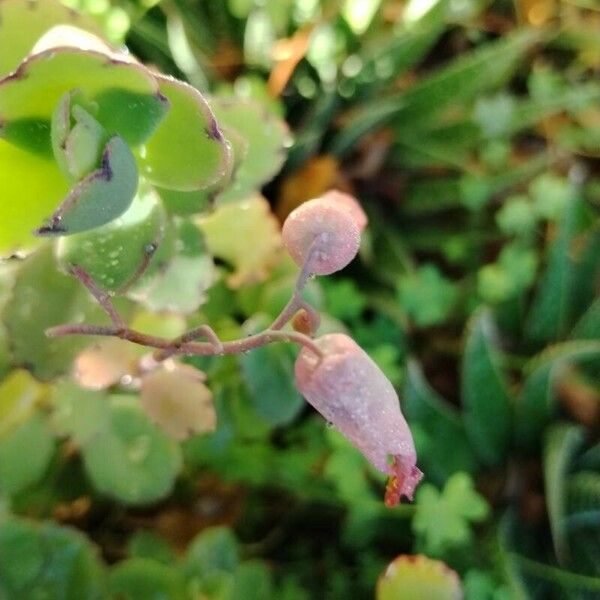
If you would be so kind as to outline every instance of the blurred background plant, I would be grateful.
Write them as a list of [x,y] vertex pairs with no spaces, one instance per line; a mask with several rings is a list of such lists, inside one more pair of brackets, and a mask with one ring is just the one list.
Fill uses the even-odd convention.
[[[337,277],[311,281],[310,295],[327,314],[322,331],[349,330],[400,390],[425,477],[413,504],[388,510],[381,501],[382,480],[350,445],[305,406],[292,384],[293,349],[275,345],[238,357],[188,360],[206,373],[217,421],[202,383],[184,391],[204,412],[187,407],[195,435],[177,442],[149,420],[157,394],[131,394],[128,366],[139,355],[124,343],[43,339],[45,327],[96,313],[84,290],[59,272],[49,243],[25,259],[14,257],[1,265],[0,392],[0,595],[9,598],[153,598],[378,598],[591,599],[600,596],[600,259],[600,6],[593,0],[229,0],[220,2],[193,0],[71,0],[65,4],[85,12],[114,44],[125,43],[143,62],[188,81],[210,97],[213,110],[240,136],[231,140],[244,150],[233,185],[220,193],[215,211],[197,217],[207,200],[164,193],[161,202],[178,224],[179,251],[165,277],[120,306],[131,323],[151,333],[176,336],[187,326],[209,321],[224,339],[257,330],[280,310],[292,289],[295,270],[283,256],[272,212],[281,220],[300,203],[333,187],[356,193],[371,218],[359,260]],[[152,221],[145,217],[143,228],[127,222],[115,244],[144,244]],[[109,280],[110,261],[102,258],[95,266]],[[291,141],[275,124],[280,117],[288,121]],[[238,112],[226,109],[233,100],[245,102]]]

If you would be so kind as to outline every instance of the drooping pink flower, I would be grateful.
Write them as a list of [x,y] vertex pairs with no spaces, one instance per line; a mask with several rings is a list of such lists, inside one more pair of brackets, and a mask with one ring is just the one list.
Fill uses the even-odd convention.
[[307,348],[302,349],[296,362],[295,369],[296,385],[307,401],[341,432],[376,468],[390,477],[386,493],[386,505],[393,506],[404,496],[412,500],[414,490],[423,474],[416,466],[416,454],[411,433],[401,412],[398,397],[391,383],[373,361],[351,338],[344,334],[328,334],[314,341],[324,354],[319,358]]
[[366,214],[357,199],[352,195],[336,190],[330,190],[321,196],[322,199],[327,201],[332,202],[344,207],[346,211],[350,214],[361,232],[365,229],[368,223],[368,218]]

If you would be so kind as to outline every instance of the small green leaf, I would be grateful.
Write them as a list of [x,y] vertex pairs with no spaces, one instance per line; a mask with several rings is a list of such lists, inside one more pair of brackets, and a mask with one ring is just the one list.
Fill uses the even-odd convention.
[[474,472],[476,467],[476,461],[463,424],[458,411],[437,394],[427,383],[419,366],[414,360],[409,360],[407,366],[406,383],[403,396],[403,411],[412,430],[419,460],[419,465],[428,478],[439,484],[443,484],[452,474],[459,471]]
[[9,518],[0,524],[0,593],[0,597],[28,600],[36,600],[41,598],[89,600],[96,600],[103,596],[103,571],[97,552],[84,535],[74,529],[50,523],[37,524],[24,520]]
[[486,311],[481,311],[473,317],[467,329],[467,335],[462,368],[462,396],[465,415],[464,419],[467,431],[473,445],[481,460],[490,465],[497,464],[503,460],[510,440],[512,415],[511,402],[499,360],[496,335],[490,313]]
[[185,590],[185,583],[183,577],[175,567],[169,566],[148,558],[132,558],[121,562],[111,570],[108,581],[108,588],[112,597],[122,600],[186,600],[188,597]]
[[432,484],[422,484],[418,489],[416,495],[416,510],[412,526],[422,546],[429,555],[437,556],[458,546],[463,546],[472,540],[471,524],[485,520],[489,513],[489,507],[483,497],[478,494],[469,475],[460,472],[454,474],[447,482],[441,494]]
[[436,266],[427,264],[421,267],[415,272],[409,274],[400,280],[398,287],[398,295],[403,308],[414,320],[417,325],[424,327],[439,324],[447,318],[455,303],[457,295],[456,290],[452,283],[441,274]]
[[589,307],[585,313],[581,317],[574,327],[570,337],[574,339],[579,339],[596,340],[600,339],[600,298],[597,298]]
[[132,203],[138,184],[138,175],[136,162],[130,149],[120,137],[113,137],[107,143],[102,153],[101,166],[76,184],[50,218],[47,225],[41,227],[36,231],[40,235],[65,235],[77,233],[105,225],[123,214]]
[[226,137],[232,132],[242,140],[236,144],[233,136],[234,157],[236,165],[231,183],[218,196],[218,202],[226,203],[244,199],[268,181],[279,171],[286,155],[285,151],[289,135],[285,122],[274,115],[259,103],[239,101],[213,99],[211,105]]
[[[109,55],[75,48],[61,47],[46,51],[32,56],[20,66],[13,76],[0,80],[0,121],[5,123],[27,118],[50,119],[63,96],[73,90],[79,90],[84,98],[93,101],[108,90],[125,90],[133,94],[154,97],[158,91],[158,85],[152,72],[139,63],[120,61]],[[125,104],[119,107],[121,112],[120,120],[125,123],[139,121],[138,106]],[[119,131],[110,131],[112,135]]]
[[563,212],[559,230],[556,237],[550,245],[547,252],[547,265],[530,308],[526,325],[526,333],[529,338],[538,342],[553,340],[560,336],[569,325],[572,317],[572,305],[574,274],[574,263],[571,251],[571,245],[577,231],[578,219],[582,206],[581,200],[570,195]]
[[196,578],[201,579],[216,572],[222,572],[233,573],[237,568],[239,561],[239,553],[237,540],[231,530],[226,527],[212,527],[199,533],[190,544],[185,557],[184,567],[188,578]]
[[125,89],[111,88],[102,91],[95,96],[94,100],[98,106],[97,119],[106,130],[123,138],[130,147],[137,147],[147,141],[154,133],[169,111],[169,101],[160,93],[150,94],[142,93]]
[[588,341],[573,341],[549,346],[526,365],[525,370],[526,377],[515,407],[515,434],[517,442],[521,447],[530,448],[539,443],[540,436],[544,428],[556,411],[556,391],[553,387],[564,367],[585,358],[592,358],[600,356],[600,343],[596,339]]
[[239,565],[235,572],[233,587],[231,594],[231,600],[268,600],[274,598],[273,593],[273,580],[271,572],[264,562],[257,560],[248,560]]
[[80,447],[84,446],[96,436],[110,427],[110,414],[109,403],[107,395],[101,391],[87,390],[80,387],[69,381],[63,381],[54,386],[51,397],[53,411],[51,423],[58,435],[68,436]]
[[169,111],[140,153],[141,173],[152,183],[161,187],[182,191],[191,191],[206,188],[219,182],[229,171],[231,163],[231,151],[204,97],[195,89],[187,84],[168,77],[154,74],[162,95],[166,97],[170,105]]
[[33,415],[38,407],[45,400],[47,393],[47,386],[41,384],[34,379],[28,371],[19,369],[13,371],[0,382],[0,436],[10,431]]
[[61,24],[75,26],[91,32],[96,32],[98,28],[92,19],[68,8],[57,0],[44,0],[33,3],[20,0],[3,0],[0,7],[0,78],[17,67],[20,63],[31,50],[38,39],[53,26]]
[[[165,260],[162,267],[154,273],[148,272],[139,284],[134,286],[130,295],[155,312],[164,311],[186,313],[191,313],[206,301],[206,293],[215,280],[215,272],[213,260],[206,250],[202,234],[198,227],[188,220],[181,220],[172,233],[175,254]],[[160,245],[152,264],[161,264],[161,248]],[[166,234],[164,244],[167,253],[170,242]]]
[[3,434],[0,438],[0,489],[5,493],[11,495],[17,494],[42,478],[52,458],[54,449],[54,438],[42,413],[34,415],[13,429]]
[[[245,380],[251,392],[251,401],[258,414],[275,426],[289,424],[298,414],[304,405],[303,399],[294,386],[294,364],[296,351],[285,344],[270,344],[240,356],[240,362]],[[247,334],[256,333],[268,325],[267,319],[258,315],[251,321],[247,322],[244,328]]]
[[102,493],[128,504],[146,504],[163,498],[170,492],[181,467],[181,455],[179,446],[153,425],[141,410],[135,398],[130,396],[113,396],[110,400],[110,418],[108,427],[87,440],[82,449],[85,468],[97,490]]
[[583,443],[583,433],[580,427],[566,423],[556,423],[546,434],[544,440],[544,452],[543,459],[545,488],[550,526],[556,554],[560,564],[564,564],[568,560],[569,550],[565,527],[565,520],[567,504],[567,483],[566,478],[575,454]]
[[76,320],[99,317],[100,311],[85,289],[73,278],[65,276],[57,270],[50,246],[45,246],[26,258],[20,265],[10,298],[2,311],[1,316],[9,336],[14,364],[25,367],[40,379],[50,379],[68,371],[77,352],[90,343],[89,338],[81,337],[47,338],[45,334],[47,328]]
[[77,265],[85,270],[96,283],[106,290],[116,291],[133,281],[136,275],[151,258],[162,240],[166,219],[165,212],[157,195],[150,187],[140,188],[129,209],[117,220],[94,230],[64,237],[58,241],[56,252],[59,265],[66,271],[72,265]]
[[150,530],[138,530],[132,536],[127,545],[129,557],[135,558],[152,559],[164,564],[169,565],[175,562],[176,557],[174,549],[164,538]]

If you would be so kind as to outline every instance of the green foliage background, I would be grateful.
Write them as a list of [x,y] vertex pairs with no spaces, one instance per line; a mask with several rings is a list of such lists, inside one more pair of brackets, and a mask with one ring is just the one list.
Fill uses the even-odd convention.
[[[133,248],[146,247],[161,209],[180,220],[168,244],[184,248],[162,287],[140,288],[137,297],[120,300],[124,316],[153,333],[176,336],[187,326],[209,321],[225,339],[249,333],[277,314],[292,288],[295,270],[275,249],[266,248],[276,259],[247,263],[252,244],[242,239],[239,252],[226,250],[240,240],[226,237],[238,202],[282,169],[262,190],[280,219],[297,203],[333,186],[354,190],[371,218],[358,261],[338,276],[311,282],[310,295],[326,314],[322,330],[347,330],[373,357],[399,390],[425,476],[413,503],[386,510],[382,501],[383,480],[360,455],[301,401],[291,376],[295,350],[278,345],[237,357],[186,360],[206,372],[218,419],[217,431],[177,442],[151,423],[123,380],[106,391],[82,390],[65,376],[88,340],[46,340],[44,328],[77,319],[98,323],[102,318],[85,291],[57,268],[73,254],[80,256],[87,238],[44,245],[26,259],[15,257],[0,264],[0,598],[193,598],[238,599],[371,598],[385,566],[399,554],[422,554],[445,562],[460,575],[466,599],[597,598],[600,594],[600,222],[600,6],[593,0],[440,0],[432,2],[381,0],[192,1],[182,0],[104,2],[81,0],[68,3],[87,13],[113,42],[125,41],[136,56],[212,95],[216,116],[251,140],[244,169],[216,203],[233,208],[191,229],[187,217],[206,208],[207,197],[162,193],[160,202],[150,197],[142,226],[134,219],[111,232]],[[244,234],[268,239],[271,223],[260,208]],[[287,79],[280,39],[296,40],[297,63]],[[282,165],[283,132],[273,125],[279,115],[291,125],[291,144]],[[90,267],[110,286],[110,262],[90,255]],[[420,598],[407,584],[380,598]],[[226,108],[232,97],[250,102],[239,114]],[[207,298],[193,297],[189,281],[203,283]],[[166,291],[180,290],[175,307]]]

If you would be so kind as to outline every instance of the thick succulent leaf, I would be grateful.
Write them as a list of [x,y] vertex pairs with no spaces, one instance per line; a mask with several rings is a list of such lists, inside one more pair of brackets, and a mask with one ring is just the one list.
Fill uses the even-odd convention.
[[39,38],[52,27],[59,24],[71,25],[93,32],[97,31],[97,27],[92,19],[68,8],[57,0],[36,0],[32,1],[14,0],[1,0],[0,5],[0,77],[17,68],[18,65],[32,49]]
[[[42,118],[49,119],[64,94],[72,90],[80,90],[84,97],[91,101],[104,97],[114,102],[114,98],[119,99],[124,92],[138,98],[151,96],[162,106],[164,99],[159,94],[155,76],[139,63],[120,61],[99,52],[78,50],[74,48],[61,48],[46,51],[31,56],[11,75],[0,81],[0,122],[4,123],[29,118]],[[127,132],[130,127],[129,123],[140,123],[140,106],[138,102],[120,106],[120,114],[118,122],[127,124]],[[115,120],[115,116],[105,115]]]
[[171,108],[140,154],[141,172],[151,183],[166,188],[182,191],[191,191],[206,188],[218,182],[229,173],[231,162],[231,151],[208,104],[199,91],[187,84],[168,77],[154,74],[161,93],[168,101]]
[[413,434],[420,468],[426,473],[429,479],[439,484],[443,484],[449,476],[458,471],[474,472],[476,467],[475,457],[458,411],[442,398],[428,385],[418,364],[411,359],[408,363],[403,398],[403,410]]
[[14,365],[25,367],[41,380],[50,379],[69,370],[73,359],[80,350],[91,342],[88,337],[47,338],[44,333],[47,328],[76,320],[99,319],[100,311],[88,293],[75,279],[61,274],[56,268],[51,247],[45,246],[25,259],[19,268],[10,298],[2,311],[1,316],[9,336]]
[[512,413],[512,408],[506,382],[500,365],[498,345],[490,313],[482,310],[472,320],[468,327],[462,369],[462,394],[465,424],[472,443],[482,461],[488,464],[497,464],[503,459],[510,440]]
[[286,155],[285,149],[289,144],[289,133],[284,121],[278,118],[258,103],[216,99],[211,102],[211,106],[226,137],[232,141],[235,165],[232,181],[223,192],[218,195],[218,202],[230,202],[244,199],[268,181],[279,171]]
[[109,575],[108,586],[111,597],[132,600],[162,599],[167,600],[186,600],[188,596],[186,591],[184,578],[176,568],[162,564],[155,560],[144,558],[133,558],[121,562],[113,568]]
[[593,339],[588,341],[583,340],[567,342],[550,346],[530,361],[525,369],[526,375],[515,409],[515,428],[516,440],[521,447],[530,448],[539,443],[541,433],[555,412],[556,408],[556,391],[554,387],[557,379],[564,367],[581,359],[600,357],[600,341]]
[[[17,494],[38,481],[44,474],[54,453],[54,438],[45,418],[41,413],[37,413],[14,428],[0,436],[0,489],[5,493],[10,495]],[[26,449],[26,460],[23,460],[24,449]]]
[[548,249],[546,268],[540,282],[529,312],[526,327],[526,334],[532,339],[539,342],[555,339],[565,332],[572,318],[572,305],[573,297],[576,293],[573,286],[574,282],[575,268],[571,247],[577,232],[579,218],[583,205],[581,199],[569,194],[560,222],[558,233]]
[[581,429],[573,424],[563,423],[557,423],[547,433],[544,440],[544,476],[548,513],[554,546],[559,563],[564,564],[568,559],[569,553],[565,525],[567,502],[567,476],[575,454],[583,443],[583,433]]
[[85,468],[95,487],[99,492],[128,504],[141,504],[153,502],[166,496],[171,490],[181,467],[182,458],[179,446],[150,422],[139,406],[136,398],[129,396],[114,396],[110,398],[108,427],[89,439],[82,449]]
[[103,597],[103,569],[97,551],[82,533],[68,527],[64,527],[51,523],[36,524],[28,520],[18,520],[14,518],[8,518],[0,522],[0,555],[2,559],[0,566],[0,597],[18,599],[53,598],[90,600]]
[[[259,415],[275,426],[288,424],[296,417],[304,405],[302,397],[297,390],[294,384],[294,366],[296,351],[287,344],[272,344],[254,350],[239,357],[245,381],[252,393],[251,401]],[[270,320],[263,315],[257,315],[244,325],[244,330],[249,335],[254,334],[268,326]]]
[[102,226],[122,215],[131,205],[138,186],[138,174],[135,159],[129,148],[122,138],[115,136],[108,141],[102,154],[101,166],[76,184],[50,218],[47,225],[38,228],[37,233],[41,235],[67,235],[84,231]]
[[116,291],[130,283],[145,264],[149,261],[162,240],[166,223],[166,215],[158,196],[151,188],[143,186],[139,189],[137,195],[128,210],[118,220],[90,231],[77,234],[60,239],[55,250],[59,265],[66,270],[72,265],[76,264],[85,270],[99,286],[107,290]]
[[70,437],[76,446],[83,447],[96,436],[110,427],[110,413],[108,396],[100,391],[85,389],[78,386],[71,381],[67,380],[60,382],[53,387],[51,397],[52,414],[51,421],[52,426],[57,435]]
[[276,260],[281,244],[281,236],[278,224],[267,201],[261,196],[256,195],[244,201],[220,206],[213,213],[202,218],[198,222],[204,234],[209,251],[214,255],[225,260],[233,266],[234,270],[228,281],[233,288],[243,284],[261,280],[265,277],[271,264]]
[[68,185],[54,163],[41,157],[16,147],[0,139],[0,188],[2,192],[2,200],[0,204],[0,255],[5,255],[17,250],[29,248],[39,243],[33,233],[34,229],[54,210],[68,191]]
[[189,191],[182,191],[163,188],[154,186],[169,214],[184,216],[188,216],[203,212],[213,204],[219,190],[212,189]]
[[198,534],[189,545],[184,561],[184,569],[188,577],[203,579],[216,572],[226,572],[233,573],[240,562],[238,543],[231,529],[223,526],[207,528]]
[[385,571],[378,580],[376,598],[380,600],[461,600],[463,596],[461,582],[456,572],[452,570],[443,562],[431,559],[423,555],[412,556],[408,555],[401,555],[388,565]]
[[[167,311],[187,313],[195,311],[206,299],[206,292],[215,281],[215,272],[212,258],[206,251],[200,230],[196,225],[188,221],[182,221],[165,236],[165,261],[162,267],[147,277],[131,291],[131,295],[153,311]],[[162,262],[160,246],[153,263]],[[171,256],[166,255],[171,250]]]
[[597,298],[589,307],[576,324],[570,336],[575,339],[581,339],[596,340],[600,339],[600,298]]
[[18,369],[11,372],[0,384],[0,437],[5,433],[13,429],[34,414],[47,395],[47,386],[36,381],[27,370]]

